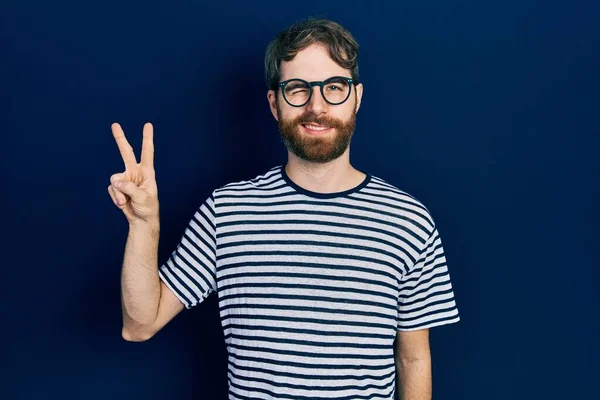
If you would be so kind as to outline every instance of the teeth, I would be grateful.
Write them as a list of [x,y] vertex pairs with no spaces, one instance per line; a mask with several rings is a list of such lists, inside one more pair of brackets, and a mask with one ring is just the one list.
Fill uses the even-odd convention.
[[325,130],[329,128],[325,127],[321,127],[313,125],[307,125],[309,124],[305,125],[308,129],[315,130]]

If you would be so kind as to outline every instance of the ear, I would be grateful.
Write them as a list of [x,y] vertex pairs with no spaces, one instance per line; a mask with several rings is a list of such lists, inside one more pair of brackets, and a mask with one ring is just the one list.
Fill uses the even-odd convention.
[[276,100],[277,93],[273,90],[269,90],[267,94],[268,101],[270,106],[270,109],[275,119],[278,121],[279,119],[277,107]]
[[363,91],[363,87],[362,83],[359,83],[359,84],[355,86],[356,92],[356,96],[357,100],[356,105],[356,111],[357,113],[360,107]]

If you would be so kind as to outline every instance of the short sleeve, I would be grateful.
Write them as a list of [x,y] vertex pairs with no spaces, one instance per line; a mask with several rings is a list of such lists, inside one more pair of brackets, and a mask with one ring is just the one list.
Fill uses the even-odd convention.
[[400,282],[398,305],[398,312],[397,329],[401,331],[409,331],[430,328],[436,326],[458,322],[460,319],[454,296],[441,239],[435,226],[432,233],[425,243],[423,248],[414,264],[402,278]]
[[215,198],[214,191],[196,211],[188,224],[178,245],[169,258],[159,269],[159,276],[166,285],[188,309],[201,303],[211,293],[217,291],[216,278],[216,227]]

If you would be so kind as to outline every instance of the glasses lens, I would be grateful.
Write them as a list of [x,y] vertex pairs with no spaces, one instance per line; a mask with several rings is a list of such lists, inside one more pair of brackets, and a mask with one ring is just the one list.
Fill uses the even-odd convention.
[[283,90],[283,94],[288,102],[293,105],[298,106],[304,105],[307,101],[309,97],[310,93],[310,89],[308,85],[304,82],[299,80],[290,80],[285,86]]
[[348,98],[350,90],[350,86],[346,80],[339,78],[332,78],[325,81],[324,85],[323,90],[324,95],[327,101],[334,104],[338,104],[344,102]]

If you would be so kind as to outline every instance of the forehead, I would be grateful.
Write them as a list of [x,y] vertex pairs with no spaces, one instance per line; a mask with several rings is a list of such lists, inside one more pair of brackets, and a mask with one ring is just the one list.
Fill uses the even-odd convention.
[[327,48],[323,44],[316,43],[302,50],[290,61],[282,61],[280,65],[281,75],[281,81],[293,78],[300,78],[308,81],[323,80],[333,76],[346,76],[350,77],[350,72],[337,64],[329,55]]

